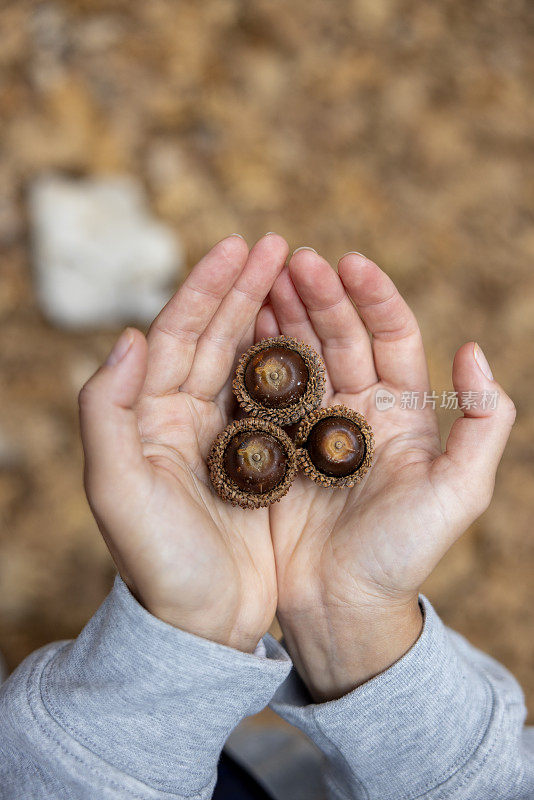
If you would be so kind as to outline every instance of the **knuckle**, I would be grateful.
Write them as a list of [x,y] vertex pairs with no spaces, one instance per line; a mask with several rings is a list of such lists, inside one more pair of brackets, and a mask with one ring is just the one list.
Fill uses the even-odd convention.
[[229,263],[233,263],[237,257],[244,257],[248,252],[248,248],[245,241],[235,236],[224,238],[219,244],[220,252],[220,256]]
[[517,410],[514,402],[508,395],[504,395],[501,400],[502,406],[502,411],[505,418],[512,426],[516,418],[517,414]]
[[93,405],[94,401],[95,393],[95,388],[91,381],[88,381],[81,389],[78,395],[78,404],[79,408],[82,412]]

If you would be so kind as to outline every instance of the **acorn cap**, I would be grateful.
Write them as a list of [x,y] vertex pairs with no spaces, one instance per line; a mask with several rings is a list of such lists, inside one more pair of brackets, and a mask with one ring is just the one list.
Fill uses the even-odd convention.
[[[372,429],[364,417],[354,410],[342,405],[317,409],[303,419],[296,434],[297,458],[298,465],[309,478],[319,485],[332,488],[350,488],[359,482],[371,466],[374,449],[374,441]],[[336,419],[341,423],[336,426]]]
[[284,431],[289,437],[293,443],[295,443],[298,430],[300,426],[300,421],[282,426]]
[[269,420],[280,425],[289,425],[299,421],[308,413],[318,407],[324,394],[325,384],[325,367],[321,356],[309,346],[291,337],[279,336],[262,340],[243,353],[239,360],[233,385],[233,391],[241,407],[251,416]]
[[268,420],[253,418],[245,418],[231,423],[216,437],[207,460],[211,482],[220,498],[232,504],[251,509],[268,506],[283,497],[288,491],[297,471],[296,451],[292,442],[282,429]]

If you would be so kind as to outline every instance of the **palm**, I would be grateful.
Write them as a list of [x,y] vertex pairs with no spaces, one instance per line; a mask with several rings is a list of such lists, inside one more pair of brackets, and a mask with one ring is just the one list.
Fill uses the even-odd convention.
[[[150,496],[144,507],[144,515],[162,546],[152,548],[151,561],[160,562],[163,553],[166,569],[172,577],[174,592],[187,597],[188,606],[216,609],[224,598],[228,598],[231,605],[244,610],[247,618],[266,619],[266,628],[274,612],[276,597],[274,561],[267,510],[251,515],[242,509],[223,504],[210,488],[205,461],[213,439],[228,422],[227,404],[229,389],[228,385],[213,401],[199,400],[186,392],[157,397],[144,397],[139,404],[139,421],[142,434],[144,456],[151,465],[153,477]],[[147,563],[147,571],[162,567],[160,563]],[[186,552],[187,571],[183,569]]]
[[441,542],[441,538],[432,534],[443,529],[445,522],[441,502],[432,482],[431,464],[441,450],[436,418],[433,412],[416,413],[396,407],[385,412],[376,410],[375,392],[381,385],[377,385],[359,394],[334,394],[326,399],[327,404],[345,404],[363,413],[375,431],[375,456],[372,468],[363,481],[350,490],[328,491],[301,477],[288,496],[270,511],[281,593],[289,591],[305,598],[310,572],[320,576],[322,583],[335,597],[353,596],[357,590],[361,595],[411,593],[423,580],[430,561],[437,561],[442,553],[429,551],[425,559],[421,559],[421,518],[424,513],[424,529],[430,541]]

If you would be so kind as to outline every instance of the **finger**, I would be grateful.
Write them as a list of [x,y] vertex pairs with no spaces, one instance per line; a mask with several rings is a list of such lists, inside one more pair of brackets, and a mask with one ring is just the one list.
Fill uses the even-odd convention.
[[414,315],[399,293],[391,279],[375,264],[360,254],[350,252],[340,259],[338,267],[341,280],[356,306],[361,317],[373,337],[372,345],[376,370],[379,379],[395,388],[422,391],[429,389],[428,370],[420,331]]
[[[276,280],[270,293],[270,298],[277,322],[281,333],[306,343],[322,355],[322,344],[315,331],[304,304],[300,298],[289,273],[289,269],[286,265]],[[326,372],[326,384],[323,402],[328,403],[333,393],[332,384],[327,370]]]
[[471,511],[473,519],[485,510],[492,496],[496,472],[515,419],[515,406],[500,386],[491,376],[491,370],[479,346],[471,342],[462,346],[456,354],[453,366],[453,383],[463,410],[463,415],[454,422],[447,441],[445,453],[437,458],[433,466],[435,472],[445,477],[447,483]]
[[256,319],[255,330],[255,341],[259,341],[263,339],[279,336],[280,334],[280,329],[271,304],[266,304],[259,311]]
[[90,503],[113,505],[120,504],[125,492],[136,490],[142,478],[147,476],[149,469],[142,452],[136,414],[132,409],[142,387],[146,372],[147,352],[147,343],[142,333],[129,327],[118,340],[107,361],[84,386],[79,397],[81,433],[85,459],[85,483]]
[[163,309],[153,323],[147,336],[149,344],[149,362],[145,388],[145,393],[158,395],[177,390],[190,371],[198,341],[227,294],[244,268],[248,254],[248,248],[241,236],[234,234],[217,243],[198,263],[192,270],[180,288]]
[[304,304],[300,298],[291,278],[287,265],[275,281],[270,293],[270,299],[275,316],[281,332],[285,335],[295,338],[306,343],[321,353],[321,342],[316,334]]
[[350,394],[356,393],[376,383],[377,379],[369,336],[350,299],[339,277],[326,260],[313,251],[304,249],[294,252],[289,264],[289,271],[296,289],[305,306],[316,333],[322,343],[322,352],[334,390],[339,393]]
[[199,340],[190,373],[180,388],[200,399],[213,400],[225,384],[234,361],[238,344],[258,313],[276,278],[282,269],[288,252],[288,245],[282,237],[275,234],[270,234],[261,238],[251,250],[244,269],[222,302],[213,318]]

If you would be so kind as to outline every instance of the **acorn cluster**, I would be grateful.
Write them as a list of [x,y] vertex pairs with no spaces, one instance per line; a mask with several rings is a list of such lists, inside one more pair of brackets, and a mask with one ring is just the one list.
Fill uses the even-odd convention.
[[236,369],[233,390],[239,404],[246,417],[230,423],[215,439],[208,457],[208,466],[212,483],[219,496],[232,504],[251,509],[270,505],[285,495],[299,469],[318,485],[334,488],[354,486],[370,468],[373,454],[373,431],[361,414],[342,405],[319,409],[325,390],[325,368],[321,357],[312,348],[293,338],[280,336],[260,341],[242,354]]

